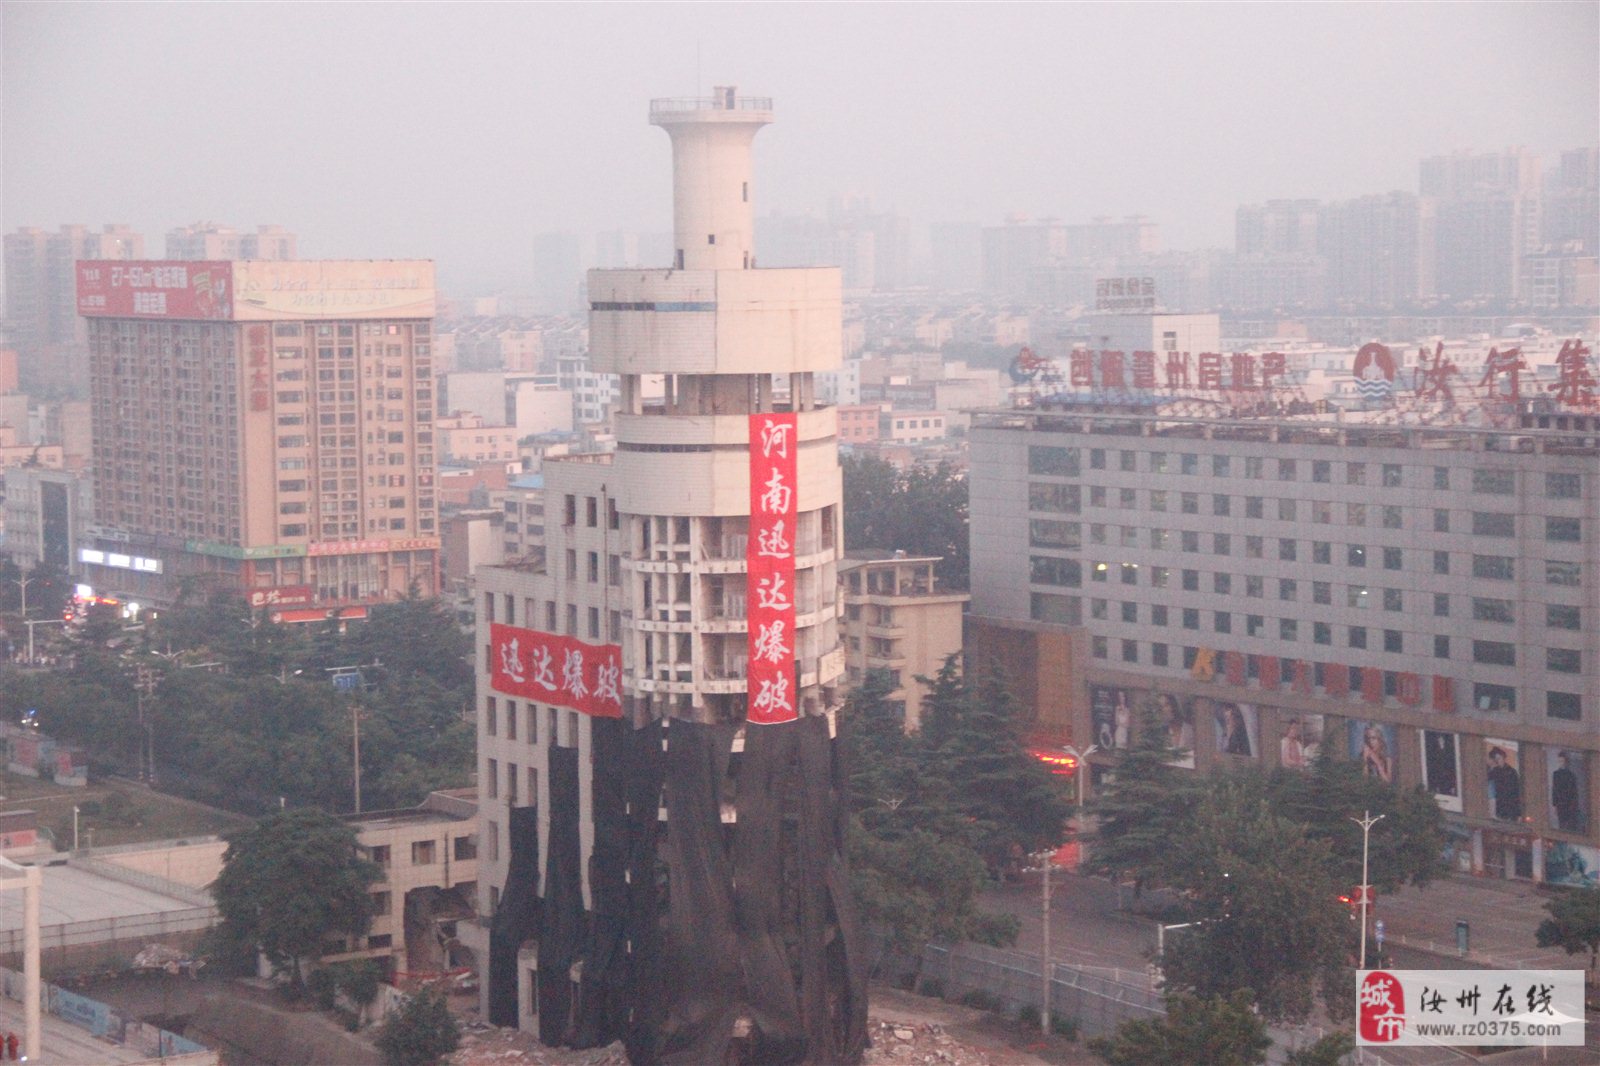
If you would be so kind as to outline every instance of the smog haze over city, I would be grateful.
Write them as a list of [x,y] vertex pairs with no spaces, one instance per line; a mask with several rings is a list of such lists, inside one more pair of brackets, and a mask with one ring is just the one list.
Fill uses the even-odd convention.
[[649,97],[695,95],[723,83],[775,98],[782,134],[765,138],[757,160],[758,212],[822,212],[832,197],[860,197],[919,222],[997,223],[1013,212],[1080,222],[1099,215],[1147,214],[1173,249],[1227,246],[1236,205],[1277,197],[1339,198],[1415,187],[1419,157],[1521,145],[1545,156],[1595,138],[1600,11],[1594,4],[999,5],[107,4],[10,2],[4,6],[3,227],[117,220],[151,235],[203,218],[247,226],[276,221],[300,234],[305,257],[434,257],[446,292],[517,290],[536,233],[668,229],[667,141],[642,120]]

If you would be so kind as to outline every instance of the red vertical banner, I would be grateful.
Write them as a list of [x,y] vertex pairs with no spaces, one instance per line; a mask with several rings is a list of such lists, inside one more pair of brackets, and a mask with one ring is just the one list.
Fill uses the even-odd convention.
[[795,413],[763,413],[750,415],[749,440],[750,470],[750,524],[747,554],[748,679],[747,718],[754,723],[772,724],[797,719],[795,551],[797,527],[797,419]]

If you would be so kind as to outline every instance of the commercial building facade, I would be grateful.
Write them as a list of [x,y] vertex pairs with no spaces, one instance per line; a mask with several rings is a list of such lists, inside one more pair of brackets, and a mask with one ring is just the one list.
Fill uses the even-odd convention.
[[1595,611],[1600,611],[1595,506],[1600,480],[1600,430],[1592,416],[1528,417],[1529,428],[1495,430],[1165,416],[1149,408],[986,413],[972,427],[972,584],[975,615],[1087,634],[1089,651],[1083,682],[1049,691],[1040,718],[1069,721],[1071,741],[1112,750],[1127,744],[1142,701],[1154,701],[1175,745],[1192,750],[1186,761],[1204,771],[1243,764],[1300,766],[1319,749],[1354,760],[1401,788],[1422,783],[1448,813],[1461,869],[1559,881],[1600,872],[1600,819],[1593,818],[1600,775]]
[[377,603],[436,590],[438,546],[431,356],[433,265],[424,261],[142,261],[126,264],[78,263],[78,305],[88,324],[98,540],[78,551],[90,584],[128,591],[144,602],[170,602],[187,585],[235,588],[257,602],[321,613],[326,607]]

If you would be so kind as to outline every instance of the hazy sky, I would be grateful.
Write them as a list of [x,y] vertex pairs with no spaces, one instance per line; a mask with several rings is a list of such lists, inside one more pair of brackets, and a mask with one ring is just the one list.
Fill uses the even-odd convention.
[[1234,207],[1271,196],[1341,197],[1416,186],[1416,161],[1423,155],[1521,144],[1543,153],[1600,141],[1600,4],[1586,3],[1288,4],[595,4],[31,3],[1,3],[0,225],[128,222],[145,232],[154,256],[168,227],[203,218],[243,227],[278,221],[300,234],[302,256],[434,257],[450,290],[524,289],[531,236],[544,230],[671,229],[668,138],[646,123],[647,100],[727,84],[776,99],[777,122],[758,137],[757,212],[821,210],[833,194],[863,194],[918,221],[997,221],[1012,211],[1069,219],[1143,212],[1160,222],[1167,247],[1231,245]]

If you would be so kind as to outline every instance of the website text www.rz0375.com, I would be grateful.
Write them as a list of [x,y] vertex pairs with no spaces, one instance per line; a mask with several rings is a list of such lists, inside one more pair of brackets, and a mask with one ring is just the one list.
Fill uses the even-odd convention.
[[1469,1023],[1436,1024],[1416,1023],[1415,1030],[1419,1036],[1442,1038],[1477,1036],[1482,1037],[1504,1036],[1557,1038],[1562,1034],[1562,1025],[1558,1023],[1526,1023],[1518,1021],[1505,1021],[1486,1020]]

